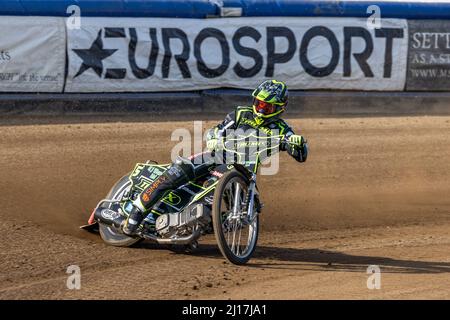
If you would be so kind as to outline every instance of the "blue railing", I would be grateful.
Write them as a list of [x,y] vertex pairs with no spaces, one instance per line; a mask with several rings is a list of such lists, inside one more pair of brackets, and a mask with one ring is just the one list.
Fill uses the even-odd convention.
[[67,16],[67,7],[74,4],[80,7],[83,16],[136,17],[167,17],[190,18],[203,18],[221,15],[221,8],[231,7],[242,8],[242,16],[305,16],[310,17],[314,16],[331,17],[368,17],[367,8],[371,5],[376,5],[381,9],[381,18],[432,19],[450,19],[450,2],[436,2],[410,1],[406,2],[394,1],[338,1],[316,0],[0,0],[0,15],[27,15],[50,16]]
[[223,0],[224,7],[238,7],[242,8],[242,16],[250,16],[314,16],[337,17],[368,17],[367,8],[372,5],[377,5],[380,9],[382,18],[430,19],[450,19],[450,3],[439,0],[435,2],[411,1],[334,1],[312,0]]
[[76,5],[80,7],[82,16],[117,17],[166,17],[189,18],[204,18],[210,16],[217,16],[219,9],[215,2],[207,0],[190,0],[186,1],[178,0],[0,0],[0,15],[15,15],[58,16],[68,16],[67,9],[69,5]]

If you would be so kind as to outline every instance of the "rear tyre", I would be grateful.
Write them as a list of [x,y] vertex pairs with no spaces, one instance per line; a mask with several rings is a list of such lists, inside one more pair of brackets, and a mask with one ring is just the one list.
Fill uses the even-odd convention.
[[[114,246],[128,247],[138,243],[144,239],[130,237],[124,234],[114,226],[110,226],[99,222],[99,229],[101,237],[106,244]],[[107,195],[105,199],[114,200],[118,200],[122,199],[123,195],[130,189],[131,183],[128,178],[129,175],[125,175],[114,185]]]

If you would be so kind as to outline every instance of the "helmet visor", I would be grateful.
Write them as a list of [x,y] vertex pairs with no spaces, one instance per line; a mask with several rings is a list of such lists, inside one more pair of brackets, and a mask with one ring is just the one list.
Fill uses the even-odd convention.
[[269,115],[275,112],[277,109],[275,104],[268,103],[257,99],[254,99],[253,104],[255,108],[256,112],[257,112],[264,115]]

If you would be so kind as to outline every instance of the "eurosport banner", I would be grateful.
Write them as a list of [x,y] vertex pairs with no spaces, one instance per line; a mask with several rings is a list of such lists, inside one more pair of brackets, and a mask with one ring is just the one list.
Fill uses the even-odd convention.
[[261,17],[255,18],[190,19],[141,18],[81,18],[81,28],[68,31],[68,45],[69,71],[66,86],[66,92],[106,92],[198,90],[221,87],[244,88],[251,89],[263,80],[273,78],[286,81],[290,89],[346,89],[369,90],[403,90],[405,83],[408,33],[406,20],[396,19],[383,19],[379,29],[369,29],[365,18],[311,18]]
[[0,92],[62,92],[65,78],[66,44],[65,19],[61,18],[41,17],[22,17],[0,16]]

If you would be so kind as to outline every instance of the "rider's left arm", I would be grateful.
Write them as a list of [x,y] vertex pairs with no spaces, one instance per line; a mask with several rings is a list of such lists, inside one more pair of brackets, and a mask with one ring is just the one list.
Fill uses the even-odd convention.
[[301,135],[295,134],[293,130],[289,127],[285,134],[285,139],[289,142],[280,144],[280,149],[283,151],[287,151],[296,161],[301,162],[305,162],[307,158],[308,154],[308,147],[307,140]]

